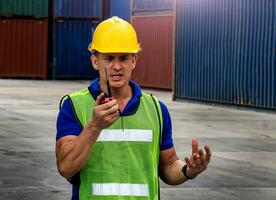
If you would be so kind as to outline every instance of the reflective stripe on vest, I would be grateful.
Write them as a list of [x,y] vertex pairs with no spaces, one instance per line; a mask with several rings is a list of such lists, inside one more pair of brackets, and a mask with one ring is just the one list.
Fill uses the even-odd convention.
[[99,137],[98,136],[97,142],[106,141],[120,141],[147,142],[152,142],[152,130],[131,129],[124,129],[126,130],[118,129],[106,129],[102,130]]
[[92,184],[92,195],[98,195],[109,196],[113,195],[128,196],[149,196],[149,189],[148,184],[137,184],[117,183],[105,183],[103,184],[96,183]]

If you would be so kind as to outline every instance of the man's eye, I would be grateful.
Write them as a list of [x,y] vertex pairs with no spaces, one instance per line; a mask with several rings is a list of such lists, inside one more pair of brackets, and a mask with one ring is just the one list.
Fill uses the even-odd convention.
[[112,61],[114,59],[111,57],[106,57],[105,60],[108,61]]
[[121,61],[125,61],[129,59],[129,56],[123,56],[122,58],[121,56]]

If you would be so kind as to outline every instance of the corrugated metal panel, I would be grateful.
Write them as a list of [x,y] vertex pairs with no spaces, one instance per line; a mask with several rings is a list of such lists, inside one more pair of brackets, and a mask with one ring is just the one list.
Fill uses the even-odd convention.
[[130,21],[131,11],[131,1],[129,0],[113,0],[109,3],[111,3],[110,10],[110,15],[113,16],[117,16],[127,21]]
[[150,16],[155,15],[153,16],[164,15],[170,15],[174,12],[170,10],[166,11],[165,10],[163,11],[154,11],[138,12],[132,12],[132,16]]
[[15,16],[29,16],[37,18],[46,18],[48,15],[48,7],[49,1],[47,0],[1,0],[0,3],[0,16],[4,16],[8,17]]
[[174,1],[176,0],[133,0],[133,11],[136,12],[159,11],[164,11],[168,10],[172,11],[173,9]]
[[137,32],[139,40],[142,46],[142,50],[139,56],[138,62],[133,74],[133,79],[143,86],[150,87],[166,89],[172,89],[171,79],[172,75],[172,29],[173,15],[167,15],[163,16],[132,16],[132,22]]
[[53,0],[55,1],[54,8],[54,12],[55,18],[102,18],[103,11],[102,4],[102,0]]
[[276,109],[276,10],[276,1],[272,0],[194,0],[178,0],[176,8],[176,40],[175,89],[175,98],[182,98],[243,105],[272,108]]
[[48,25],[48,20],[13,20],[0,20],[0,77],[33,77],[43,78],[43,79],[47,78],[47,65]]
[[111,0],[102,0],[103,10],[103,18],[101,19],[106,19],[110,17],[111,6],[110,8],[111,4],[110,6],[111,3]]
[[98,76],[98,73],[93,69],[90,61],[90,57],[91,53],[87,50],[88,46],[91,41],[94,30],[96,25],[91,22],[81,21],[64,21],[60,20],[62,21],[57,21],[54,25],[54,57],[53,78],[85,78],[92,79]]

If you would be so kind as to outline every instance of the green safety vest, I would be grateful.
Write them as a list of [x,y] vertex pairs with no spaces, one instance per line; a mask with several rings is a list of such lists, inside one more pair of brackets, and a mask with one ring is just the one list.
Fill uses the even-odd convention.
[[[80,180],[79,199],[83,200],[158,200],[159,198],[159,185],[158,172],[161,132],[162,128],[162,117],[160,105],[157,98],[146,93],[142,93],[137,111],[133,114],[121,117],[107,129],[102,130],[99,137],[94,145],[84,166],[80,172]],[[73,106],[75,115],[82,127],[84,127],[90,122],[92,118],[95,102],[87,87],[78,92],[68,95]]]

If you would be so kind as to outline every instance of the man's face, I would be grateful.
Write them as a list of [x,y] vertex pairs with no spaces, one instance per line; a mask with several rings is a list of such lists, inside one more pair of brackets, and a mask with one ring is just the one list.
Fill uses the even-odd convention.
[[92,58],[92,62],[94,69],[99,70],[100,79],[106,81],[105,70],[106,68],[106,72],[109,80],[110,86],[114,88],[118,88],[122,87],[127,84],[131,77],[132,70],[134,69],[137,61],[137,55],[128,53],[98,53],[97,56],[93,55]]

